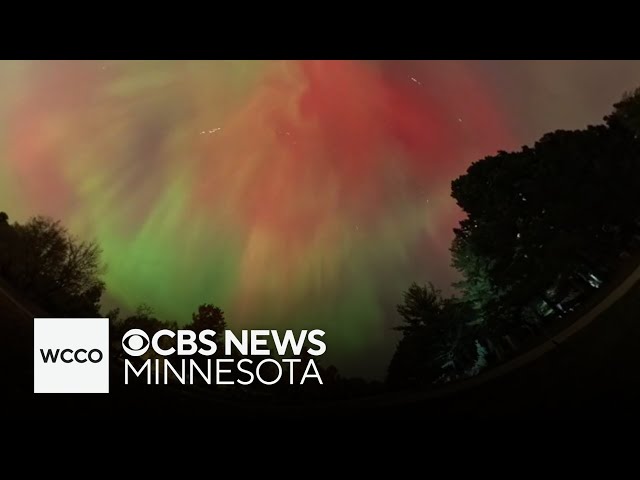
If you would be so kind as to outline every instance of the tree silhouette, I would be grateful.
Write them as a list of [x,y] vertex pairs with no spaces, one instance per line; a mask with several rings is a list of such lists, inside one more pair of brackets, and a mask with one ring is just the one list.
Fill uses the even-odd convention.
[[198,333],[208,329],[215,332],[213,339],[217,346],[216,356],[220,357],[224,355],[224,334],[227,326],[223,311],[212,304],[205,303],[199,306],[197,312],[192,314],[192,322],[186,327]]
[[[597,126],[578,131],[559,131],[543,136],[532,148],[524,147],[521,151],[512,153],[501,152],[471,165],[466,174],[452,182],[452,195],[468,215],[456,231],[452,251],[455,265],[465,277],[461,285],[478,307],[478,289],[487,297],[479,303],[504,306],[507,316],[517,317],[530,302],[541,302],[562,315],[555,293],[569,283],[591,286],[590,278],[602,278],[637,229],[635,221],[640,211],[640,143],[629,130],[617,127]],[[486,313],[480,304],[481,317],[486,317]]]
[[628,129],[636,134],[640,133],[640,87],[632,92],[625,94],[619,102],[614,105],[614,111],[609,115],[605,117],[606,123],[611,127],[621,126]]
[[[398,309],[404,323],[398,329],[404,333],[389,368],[389,382],[412,383],[431,382],[444,372],[442,360],[449,359],[456,367],[449,378],[460,376],[458,365],[465,365],[474,356],[467,347],[475,343],[477,361],[481,352],[483,357],[471,370],[475,374],[487,350],[500,357],[503,343],[513,344],[511,334],[524,330],[535,333],[544,332],[543,324],[553,318],[566,315],[574,298],[582,298],[603,283],[618,263],[621,255],[632,249],[633,241],[640,238],[640,88],[614,105],[614,111],[605,118],[605,124],[574,131],[559,130],[542,136],[532,147],[525,146],[514,152],[501,151],[471,164],[466,173],[452,182],[452,196],[467,215],[454,230],[451,248],[452,264],[463,276],[454,285],[462,295],[460,299],[442,299],[436,288],[411,285]],[[463,345],[462,351],[450,347]]]
[[10,267],[15,260],[16,245],[18,244],[17,239],[17,234],[14,228],[8,223],[9,217],[5,212],[0,212],[0,275],[7,276]]
[[405,323],[395,328],[404,333],[390,364],[387,379],[389,384],[395,386],[418,385],[429,385],[436,381],[461,377],[475,364],[477,350],[475,344],[474,312],[470,305],[455,298],[444,299],[440,292],[431,283],[423,286],[413,283],[404,294],[404,302],[396,308]]
[[100,300],[105,285],[99,276],[105,271],[100,259],[101,251],[97,243],[81,241],[71,235],[60,222],[41,216],[34,217],[24,224],[8,225],[8,215],[4,212],[0,217],[0,271],[5,278],[17,288],[34,298],[52,313],[72,316],[95,315],[99,314]]
[[197,332],[201,332],[202,330],[209,329],[213,330],[220,335],[226,330],[227,326],[224,316],[224,312],[218,307],[211,304],[203,304],[198,307],[198,311],[192,314],[192,322],[190,326],[191,329]]
[[435,288],[433,284],[421,286],[414,282],[404,294],[404,303],[397,306],[397,310],[406,324],[395,328],[397,330],[408,333],[430,326],[439,318],[443,308],[443,300],[441,296],[441,292]]

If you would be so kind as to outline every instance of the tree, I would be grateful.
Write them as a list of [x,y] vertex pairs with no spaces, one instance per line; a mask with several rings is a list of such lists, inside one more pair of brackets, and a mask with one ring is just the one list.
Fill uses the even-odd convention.
[[176,323],[163,321],[156,317],[152,308],[146,304],[143,303],[136,308],[136,312],[134,314],[127,317],[121,322],[118,320],[120,313],[119,309],[112,311],[115,315],[116,318],[115,323],[120,327],[121,333],[124,334],[127,330],[134,329],[142,329],[150,336],[152,336],[160,330],[165,329],[176,331],[178,327]]
[[[467,215],[454,230],[455,237],[451,247],[452,264],[463,276],[455,285],[463,297],[444,300],[433,286],[423,287],[413,284],[405,294],[403,304],[397,308],[405,323],[399,328],[404,335],[389,366],[389,380],[405,382],[432,382],[440,373],[450,378],[460,376],[460,372],[475,373],[485,362],[486,347],[500,355],[500,341],[518,329],[540,330],[544,315],[551,311],[557,316],[564,314],[563,300],[598,287],[640,232],[640,88],[614,105],[614,112],[605,118],[605,124],[574,131],[559,130],[545,135],[531,147],[525,146],[514,152],[501,151],[471,164],[466,173],[452,182],[452,196]],[[467,371],[467,361],[474,357],[475,363]],[[469,351],[469,345],[475,345],[475,356]],[[484,337],[485,346],[478,337]]]
[[198,311],[192,314],[192,322],[188,327],[198,333],[207,329],[213,330],[216,334],[214,338],[215,343],[218,345],[217,352],[218,355],[222,354],[224,346],[224,333],[227,328],[224,313],[220,308],[213,305],[204,303],[198,307]]
[[411,333],[432,325],[439,317],[443,308],[443,300],[441,296],[441,292],[434,287],[431,283],[421,286],[414,282],[404,294],[404,302],[397,306],[397,311],[406,324],[394,328],[405,333]]
[[474,313],[470,305],[455,298],[442,298],[441,293],[431,284],[421,286],[414,282],[404,294],[404,302],[396,308],[405,324],[394,328],[404,333],[403,337],[398,345],[388,370],[387,382],[392,386],[415,385],[429,385],[438,380],[448,380],[460,377],[476,363],[475,330],[472,325],[474,318]]
[[65,227],[59,222],[43,216],[32,217],[25,225],[16,224],[12,227],[13,235],[9,245],[11,256],[10,261],[4,262],[3,271],[8,280],[18,288],[31,295],[52,313],[74,316],[99,314],[99,302],[104,289],[104,284],[100,277],[104,270],[101,260],[101,250],[96,243],[81,241],[71,235]]
[[605,117],[606,124],[612,127],[621,126],[630,130],[636,134],[640,134],[640,87],[629,93],[626,93],[618,103],[614,104],[614,111],[609,115]]
[[200,332],[206,329],[214,330],[218,334],[222,334],[226,330],[227,326],[224,316],[224,312],[218,307],[211,304],[203,304],[198,307],[198,311],[192,314],[192,322],[190,328],[196,332]]
[[469,243],[464,241],[464,236],[455,236],[450,249],[452,257],[452,266],[459,271],[464,273],[463,279],[453,284],[462,294],[464,299],[474,309],[477,319],[491,330],[495,325],[495,307],[506,294],[507,290],[499,287],[491,280],[490,273],[495,264],[495,260],[489,257],[476,254],[470,247]]
[[0,275],[5,276],[7,275],[9,268],[13,261],[15,254],[17,242],[17,234],[13,226],[10,225],[8,221],[9,217],[5,212],[0,212]]
[[[479,290],[488,297],[484,304],[497,303],[508,315],[517,317],[528,303],[542,300],[555,310],[558,299],[550,298],[547,292],[559,289],[568,282],[582,281],[586,284],[584,272],[601,275],[617,257],[636,229],[635,220],[640,213],[640,142],[625,128],[598,126],[578,131],[559,131],[544,135],[532,148],[524,147],[521,151],[511,153],[501,152],[471,165],[466,174],[452,182],[452,195],[468,215],[455,231],[454,264],[465,275],[462,285],[468,294]],[[477,306],[477,294],[471,298]]]

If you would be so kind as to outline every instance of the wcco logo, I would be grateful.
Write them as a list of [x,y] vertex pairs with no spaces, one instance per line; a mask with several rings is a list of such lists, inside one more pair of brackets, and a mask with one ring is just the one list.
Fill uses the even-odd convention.
[[[98,363],[103,359],[103,355],[101,351],[97,349],[93,349],[89,351],[85,349],[79,349],[74,352],[73,350],[69,349],[59,350],[61,349],[52,350],[50,349],[45,352],[42,348],[40,352],[45,363],[51,362],[54,363],[60,358],[60,362],[69,363],[75,362],[82,363],[89,361],[93,363]],[[64,358],[66,354],[68,358]]]
[[69,319],[37,318],[34,321],[34,393],[109,393],[109,323],[107,318]]

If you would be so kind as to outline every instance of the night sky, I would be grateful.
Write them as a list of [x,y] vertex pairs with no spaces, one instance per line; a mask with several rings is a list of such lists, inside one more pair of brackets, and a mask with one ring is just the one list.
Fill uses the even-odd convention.
[[431,281],[448,293],[455,274],[451,269],[448,248],[461,214],[450,195],[450,182],[481,157],[530,144],[547,131],[578,128],[600,122],[624,92],[640,85],[640,62],[489,61],[485,62],[225,62],[52,61],[46,62],[0,62],[0,208],[20,222],[37,213],[59,218],[79,237],[96,240],[103,246],[108,293],[103,304],[131,311],[142,302],[151,305],[160,318],[186,324],[200,303],[213,303],[224,309],[230,328],[322,328],[327,331],[328,356],[345,374],[381,376],[399,336],[389,329],[398,322],[394,307],[411,281]]

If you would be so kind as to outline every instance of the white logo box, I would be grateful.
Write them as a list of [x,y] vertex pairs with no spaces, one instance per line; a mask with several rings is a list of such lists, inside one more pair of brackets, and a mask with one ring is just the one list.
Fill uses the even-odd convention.
[[109,319],[103,318],[34,318],[34,393],[109,393]]

